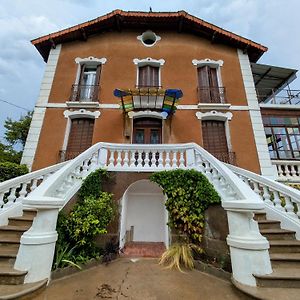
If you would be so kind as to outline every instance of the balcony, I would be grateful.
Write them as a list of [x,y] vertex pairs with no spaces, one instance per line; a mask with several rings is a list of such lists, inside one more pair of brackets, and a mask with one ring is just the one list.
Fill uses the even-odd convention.
[[262,88],[258,89],[256,89],[257,97],[259,102],[262,103],[266,104],[287,105],[299,105],[300,103],[300,90],[280,89],[275,91],[274,89]]
[[120,98],[120,106],[126,114],[127,113],[133,111],[149,110],[163,113],[167,116],[171,116],[175,112],[180,99],[184,95],[180,89],[162,89],[160,86],[154,87],[138,86],[132,89],[114,89],[114,96]]
[[225,87],[204,87],[202,86],[197,88],[198,95],[198,99],[199,103],[209,103],[220,104],[224,104],[227,102],[226,99],[226,92]]
[[75,84],[73,85],[72,86],[71,93],[69,101],[72,102],[98,102],[98,97],[99,89],[100,89],[99,85],[87,85]]

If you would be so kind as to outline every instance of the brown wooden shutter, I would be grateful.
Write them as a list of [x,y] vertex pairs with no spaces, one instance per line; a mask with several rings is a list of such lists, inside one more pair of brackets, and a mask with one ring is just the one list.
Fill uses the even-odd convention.
[[209,72],[210,88],[210,98],[212,103],[220,103],[220,96],[218,84],[217,69],[215,68],[210,68]]
[[210,120],[208,121],[202,121],[203,146],[205,149],[218,158],[222,156],[228,156],[228,149],[226,136],[225,129],[225,123],[222,121],[215,121]]
[[204,103],[206,102],[210,102],[210,92],[209,88],[210,84],[209,77],[209,66],[198,67],[198,79],[199,93],[200,101]]
[[96,86],[92,87],[93,91],[92,96],[93,101],[97,101],[98,99],[99,90],[100,80],[102,65],[100,64],[97,66],[96,73],[95,85]]
[[79,118],[77,119],[73,119],[71,124],[71,128],[67,147],[67,156],[70,158],[74,157],[81,153],[87,149],[92,145],[92,141],[94,125],[94,119],[84,118]]
[[139,80],[138,85],[141,87],[158,87],[159,83],[159,67],[155,67],[148,65],[147,66],[139,67]]

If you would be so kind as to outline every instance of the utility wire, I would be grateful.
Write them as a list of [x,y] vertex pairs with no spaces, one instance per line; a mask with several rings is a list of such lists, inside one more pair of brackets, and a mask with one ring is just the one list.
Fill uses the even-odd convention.
[[3,102],[13,106],[19,108],[28,112],[32,111],[28,109],[17,105],[8,101],[1,99],[0,98],[0,102]]

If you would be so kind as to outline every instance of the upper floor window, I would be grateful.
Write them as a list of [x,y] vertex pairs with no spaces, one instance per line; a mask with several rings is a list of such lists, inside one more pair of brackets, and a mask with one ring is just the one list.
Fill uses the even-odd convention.
[[271,159],[300,159],[300,118],[295,117],[269,116],[264,116],[263,119],[265,130],[268,147]]
[[93,57],[83,58],[85,59],[77,58],[76,57],[75,61],[78,65],[78,70],[76,79],[75,83],[72,87],[72,91],[70,101],[89,102],[98,101],[99,88],[102,65],[106,62],[105,58],[98,59]]
[[204,103],[225,103],[225,89],[222,85],[220,71],[220,67],[224,63],[221,61],[215,61],[208,59],[203,60],[193,60],[193,64],[197,66],[198,86],[198,92],[199,102]]
[[143,66],[139,67],[138,72],[138,87],[158,87],[159,85],[159,67],[152,66],[150,65],[145,65],[147,66]]
[[161,69],[165,62],[163,58],[158,60],[150,57],[146,57],[148,58],[140,59],[136,58],[132,61],[137,67],[137,76],[136,85],[137,87],[146,88],[157,87],[155,88],[161,87]]

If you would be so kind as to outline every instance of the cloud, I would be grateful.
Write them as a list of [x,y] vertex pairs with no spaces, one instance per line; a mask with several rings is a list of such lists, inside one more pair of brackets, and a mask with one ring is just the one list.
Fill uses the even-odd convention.
[[[92,19],[118,8],[125,10],[137,10],[148,11],[151,5],[153,11],[173,11],[184,10],[207,21],[263,44],[269,47],[268,53],[263,56],[261,62],[282,66],[300,68],[300,42],[298,28],[298,14],[300,7],[300,2],[296,0],[283,1],[277,0],[270,1],[254,0],[177,0],[169,1],[147,0],[113,1],[103,0],[99,1],[87,0],[54,0],[50,1],[32,0],[1,0],[0,15],[0,97],[20,105],[32,108],[39,92],[39,87],[43,73],[44,65],[43,61],[36,49],[31,45],[30,40],[37,37]],[[17,117],[23,112],[5,104],[5,108],[0,110],[0,136],[3,135],[3,123],[6,116]]]

